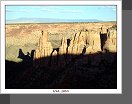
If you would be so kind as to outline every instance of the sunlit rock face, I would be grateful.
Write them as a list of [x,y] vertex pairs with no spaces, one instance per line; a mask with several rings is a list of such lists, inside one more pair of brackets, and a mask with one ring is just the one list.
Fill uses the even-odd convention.
[[101,46],[100,35],[100,31],[98,30],[99,31],[93,30],[84,30],[82,31],[81,31],[77,33],[73,36],[71,40],[70,45],[68,48],[68,53],[71,54],[81,54],[85,48],[86,46],[86,54],[93,53],[97,53],[95,52],[101,51]]
[[93,30],[89,30],[87,33],[87,38],[86,36],[87,40],[87,54],[91,53],[95,53],[99,51],[101,51],[101,44],[100,35],[100,31]]
[[51,42],[48,42],[48,32],[44,32],[43,34],[42,32],[42,35],[39,40],[39,48],[41,52],[40,55],[42,57],[50,56],[50,55],[52,51],[52,47]]
[[38,43],[38,47],[36,48],[34,56],[34,60],[36,60],[38,59],[37,64],[36,61],[35,61],[35,65],[38,64],[38,66],[43,65],[44,65],[48,64],[48,60],[44,58],[46,57],[50,57],[51,54],[53,49],[51,43],[52,42],[48,42],[48,32],[43,32],[42,30],[42,34],[40,38]]
[[61,42],[61,46],[59,48],[59,54],[61,55],[66,54],[67,42],[67,38],[65,37],[63,37]]
[[114,28],[109,28],[107,34],[107,39],[103,48],[105,50],[111,52],[117,52],[117,30]]
[[[107,27],[101,27],[94,29],[86,29],[80,30],[77,32],[73,34],[72,33],[68,43],[68,38],[64,36],[62,37],[60,46],[57,49],[59,50],[53,49],[51,42],[48,41],[48,32],[43,32],[43,31],[38,43],[38,46],[35,51],[34,59],[41,59],[36,63],[39,65],[46,65],[49,67],[53,67],[57,66],[58,67],[62,67],[66,65],[67,63],[68,62],[75,58],[74,56],[78,56],[81,55],[80,59],[77,60],[81,60],[76,63],[80,62],[86,63],[90,59],[90,55],[93,54],[99,53],[100,54],[99,56],[95,55],[97,56],[91,58],[93,66],[94,65],[98,65],[100,62],[102,57],[101,54],[100,53],[108,51],[111,52],[116,52],[117,50],[117,45],[116,41],[117,37],[117,29],[114,27],[107,28]],[[89,57],[86,56],[89,55]],[[84,56],[86,57],[81,57]]]
[[86,45],[85,40],[85,35],[87,34],[80,32],[77,33],[73,36],[72,37],[70,44],[68,48],[68,52],[69,54],[73,54],[78,55],[76,54],[81,54],[84,47]]
[[39,44],[37,50],[36,48],[35,57],[36,59],[45,57],[50,56],[51,53],[53,49],[51,43],[52,42],[48,42],[48,32],[44,32],[44,34],[42,31],[42,34],[39,40]]

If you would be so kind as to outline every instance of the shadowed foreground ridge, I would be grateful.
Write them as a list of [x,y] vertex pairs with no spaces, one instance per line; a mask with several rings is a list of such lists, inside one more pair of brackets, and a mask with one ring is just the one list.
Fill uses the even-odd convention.
[[[12,88],[16,89],[27,88],[33,88],[31,89],[37,88],[41,88],[41,89],[45,88],[49,89],[56,88],[68,89],[66,88],[75,89],[81,89],[85,88],[85,89],[89,88],[94,89],[108,89],[115,89],[117,84],[117,72],[117,68],[116,53],[96,53],[98,54],[85,55],[87,56],[79,55],[72,55],[74,58],[65,65],[66,66],[60,67],[62,66],[56,67],[57,63],[58,65],[57,61],[58,60],[54,60],[54,65],[52,66],[50,66],[51,63],[48,64],[46,68],[46,66],[41,67],[41,66],[36,68],[30,65],[27,64],[29,63],[22,62],[18,63],[12,62],[6,60],[6,88]],[[114,57],[114,61],[112,63],[109,61],[103,60],[102,59],[98,65],[92,65],[92,60],[95,59],[95,61],[97,57]],[[37,61],[48,60],[52,59],[49,57],[44,57],[46,58],[35,60]],[[83,58],[87,58],[85,57],[89,57],[89,60],[86,62],[82,63]],[[57,56],[52,57],[55,59],[56,59],[59,57]],[[64,56],[59,56],[60,58]]]
[[115,27],[105,28],[101,27],[101,28],[94,30],[90,30],[84,29],[74,34],[69,38],[63,37],[61,41],[61,45],[57,48],[53,48],[52,44],[48,41],[48,37],[49,33],[45,31],[40,32],[43,33],[39,39],[38,45],[35,50],[31,50],[31,55],[28,51],[26,55],[25,55],[20,47],[18,57],[19,58],[23,61],[18,63],[6,60],[6,88],[9,89],[64,89],[116,89],[117,87],[117,54],[116,50],[117,46],[116,41],[117,31]]

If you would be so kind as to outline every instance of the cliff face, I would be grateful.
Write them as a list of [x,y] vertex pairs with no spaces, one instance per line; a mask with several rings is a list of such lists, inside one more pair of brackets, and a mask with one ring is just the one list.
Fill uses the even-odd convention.
[[39,40],[37,49],[35,50],[34,59],[34,60],[39,59],[40,59],[40,60],[40,61],[36,63],[36,60],[34,64],[36,66],[42,65],[46,65],[48,62],[48,60],[44,59],[46,60],[41,60],[42,58],[47,57],[49,57],[50,56],[53,49],[52,48],[51,42],[48,42],[48,32],[43,32],[42,30],[42,34]]
[[67,41],[66,37],[63,37],[61,42],[61,46],[59,48],[59,54],[61,55],[66,54],[67,42]]
[[42,35],[39,40],[38,48],[36,50],[35,57],[36,59],[45,57],[50,56],[51,53],[53,49],[52,50],[52,46],[50,42],[48,42],[48,32],[44,32],[43,34],[42,32]]
[[68,48],[68,54],[73,54],[78,55],[76,54],[81,54],[83,49],[85,45],[85,41],[83,40],[86,38],[84,38],[86,34],[81,32],[79,32],[75,34],[72,38],[70,44]]
[[117,30],[113,28],[109,28],[111,29],[108,29],[107,35],[107,39],[103,48],[105,50],[107,50],[111,52],[116,52],[117,50]]
[[90,30],[92,31],[87,32],[87,44],[88,50],[87,48],[87,53],[95,53],[99,51],[101,51],[101,44],[100,35],[100,31],[96,30],[98,31],[94,30]]
[[[71,34],[71,39],[67,39],[66,37],[63,37],[61,41],[61,44],[58,50],[52,48],[51,42],[48,42],[48,32],[43,32],[42,30],[42,34],[39,40],[39,44],[37,49],[35,51],[35,56],[34,60],[43,58],[48,57],[50,57],[50,60],[43,61],[38,63],[38,65],[42,63],[45,65],[49,64],[51,66],[64,66],[67,62],[68,61],[73,59],[74,58],[73,55],[83,55],[94,54],[100,52],[116,52],[117,50],[117,45],[116,41],[117,37],[117,32],[116,28],[110,27],[112,28],[108,28],[100,27],[102,28],[87,30],[88,29],[84,29],[72,35]],[[93,59],[96,64],[100,62],[98,62],[101,58],[102,57],[97,57],[96,56],[95,61],[93,57]],[[88,59],[86,56],[84,59],[83,57],[81,61],[88,61]]]

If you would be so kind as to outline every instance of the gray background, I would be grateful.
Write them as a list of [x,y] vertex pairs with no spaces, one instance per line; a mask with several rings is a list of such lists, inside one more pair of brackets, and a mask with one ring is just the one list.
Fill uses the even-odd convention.
[[[127,9],[128,6],[128,9],[132,9],[129,7],[132,3],[128,2],[124,2],[129,0],[123,0],[123,8],[124,9],[122,15],[123,13],[123,18],[122,16],[123,22],[122,41],[123,45],[122,56],[122,61],[123,85],[123,94],[117,95],[106,95],[102,94],[94,95],[95,94],[89,95],[91,94],[87,95],[43,95],[45,94],[41,95],[10,95],[10,99],[9,99],[9,95],[1,95],[0,98],[0,104],[9,104],[8,100],[9,101],[10,100],[10,104],[46,104],[56,103],[65,104],[69,103],[72,104],[81,104],[79,103],[86,104],[84,103],[89,104],[87,103],[94,104],[128,104],[132,102],[131,97],[132,93],[131,88],[132,88],[131,81],[132,78],[131,77],[132,70],[131,69],[131,57],[130,53],[132,53],[131,46],[131,42],[132,37],[131,32],[132,28],[131,30],[132,25],[131,27],[132,21],[131,23],[132,15],[132,10],[128,10]],[[2,101],[6,101],[2,103],[1,103]],[[6,100],[3,99],[6,97]]]
[[1,95],[0,93],[0,104],[10,104],[10,95]]

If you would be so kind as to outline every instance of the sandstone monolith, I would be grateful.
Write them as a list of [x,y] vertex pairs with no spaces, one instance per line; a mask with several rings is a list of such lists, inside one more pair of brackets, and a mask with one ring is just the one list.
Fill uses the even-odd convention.
[[46,65],[48,62],[48,58],[46,57],[50,57],[51,53],[53,49],[51,43],[52,42],[48,42],[48,32],[43,32],[42,30],[42,34],[39,40],[39,42],[38,46],[35,51],[35,55],[34,60],[38,60],[37,64]]
[[106,50],[110,52],[116,52],[117,50],[117,30],[114,28],[109,28],[108,31],[107,35],[107,39],[103,48],[103,50]]
[[67,38],[65,37],[63,37],[61,43],[61,45],[59,49],[59,53],[60,55],[65,54],[66,54],[67,44]]
[[86,36],[87,40],[86,38],[87,42],[86,41],[87,45],[87,51],[85,52],[89,52],[87,54],[91,53],[95,53],[99,51],[101,51],[101,46],[100,33],[99,31],[91,30],[90,29],[87,33],[87,38]]

